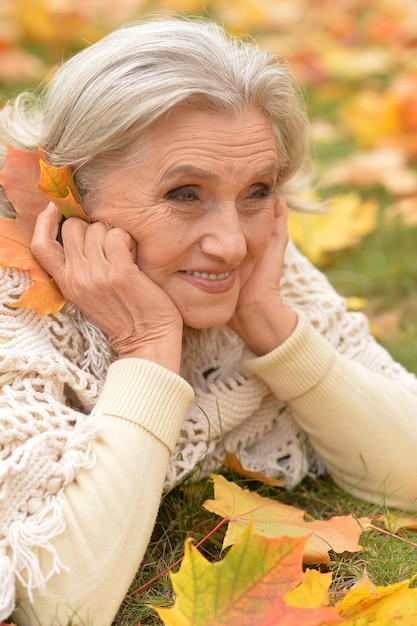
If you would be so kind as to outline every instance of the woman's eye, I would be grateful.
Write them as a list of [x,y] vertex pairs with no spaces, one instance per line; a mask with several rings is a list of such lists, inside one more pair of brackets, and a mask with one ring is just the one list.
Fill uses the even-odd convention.
[[199,199],[199,197],[196,189],[190,186],[182,186],[184,187],[179,187],[172,190],[168,192],[166,196],[168,200],[174,200],[184,202],[192,202]]
[[250,191],[250,192],[247,198],[256,200],[259,199],[264,199],[272,195],[275,192],[265,185],[261,184],[263,185],[257,185],[253,188]]

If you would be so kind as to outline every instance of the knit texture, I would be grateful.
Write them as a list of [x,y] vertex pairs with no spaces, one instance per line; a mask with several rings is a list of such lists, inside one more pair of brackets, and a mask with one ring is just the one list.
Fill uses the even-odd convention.
[[[0,306],[0,373],[2,392],[0,398],[0,619],[7,618],[14,607],[15,576],[29,589],[43,590],[47,579],[62,567],[50,540],[62,530],[64,523],[59,494],[80,469],[93,465],[92,443],[95,433],[95,405],[108,369],[115,356],[104,335],[72,305],[67,305],[60,313],[41,317],[26,309],[9,307],[30,284],[29,276],[12,269],[0,268],[0,287],[2,302]],[[188,412],[169,466],[166,479],[167,488],[191,473],[205,475],[225,457],[225,450],[238,453],[244,467],[271,475],[283,475],[288,486],[296,485],[308,472],[316,476],[323,468],[320,460],[295,422],[287,405],[272,394],[267,385],[244,367],[244,360],[254,356],[227,326],[199,331],[185,329],[181,374],[195,390],[195,400]],[[304,312],[313,325],[341,354],[417,392],[417,380],[399,365],[370,337],[366,318],[360,313],[346,313],[345,301],[337,295],[324,276],[290,244],[287,252],[282,287],[283,298],[292,308]],[[51,570],[46,576],[42,575],[35,554],[36,548],[48,549],[53,556]]]

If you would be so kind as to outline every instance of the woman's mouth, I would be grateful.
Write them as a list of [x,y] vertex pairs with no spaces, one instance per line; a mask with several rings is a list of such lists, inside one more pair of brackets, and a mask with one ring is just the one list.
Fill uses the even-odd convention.
[[215,274],[217,273],[212,273],[193,271],[185,271],[185,274],[192,276],[215,281],[219,281],[224,279],[231,275],[232,271]]
[[237,273],[236,269],[235,269],[224,272],[200,271],[186,270],[178,272],[180,277],[191,285],[200,289],[208,293],[218,294],[227,292],[232,289],[235,284]]

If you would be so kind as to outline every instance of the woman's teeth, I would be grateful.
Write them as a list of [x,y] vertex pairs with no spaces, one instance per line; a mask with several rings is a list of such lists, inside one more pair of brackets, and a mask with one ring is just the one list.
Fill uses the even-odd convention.
[[217,281],[215,280],[222,280],[228,277],[231,273],[230,271],[228,272],[218,274],[194,271],[186,271],[185,273],[191,276],[198,277],[205,279]]

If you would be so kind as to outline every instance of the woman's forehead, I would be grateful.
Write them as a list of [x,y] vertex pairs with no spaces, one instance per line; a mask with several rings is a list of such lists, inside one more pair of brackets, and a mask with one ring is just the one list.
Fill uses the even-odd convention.
[[243,113],[218,113],[181,107],[160,118],[146,133],[144,160],[149,162],[158,160],[160,166],[172,171],[184,166],[191,167],[197,165],[199,159],[207,160],[221,158],[266,160],[262,167],[270,167],[276,160],[276,145],[272,126],[264,114],[258,109],[251,109]]

